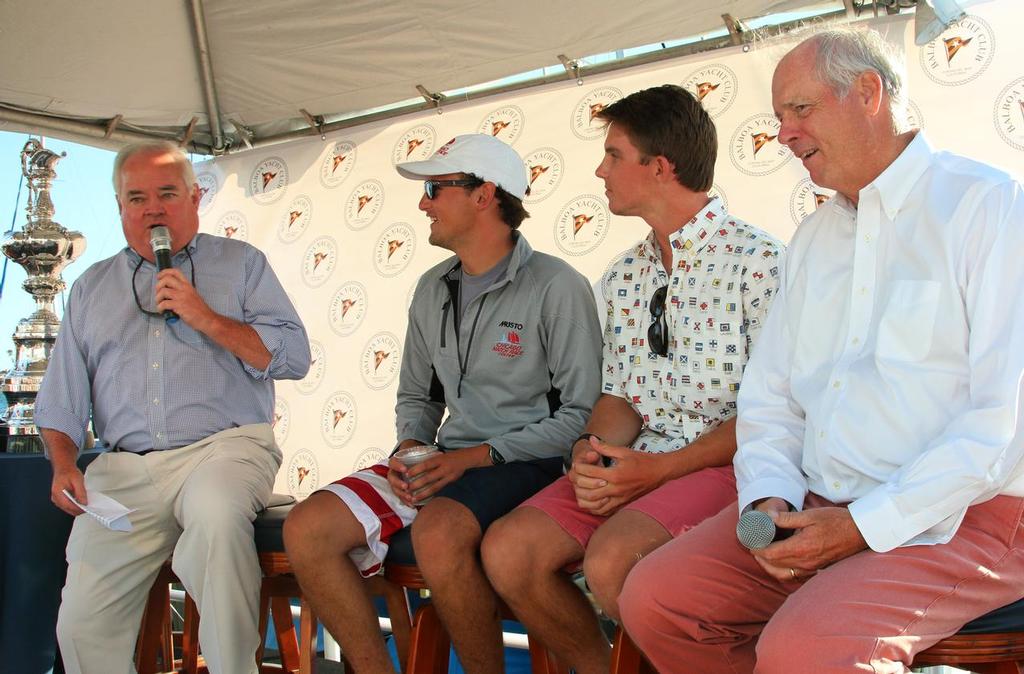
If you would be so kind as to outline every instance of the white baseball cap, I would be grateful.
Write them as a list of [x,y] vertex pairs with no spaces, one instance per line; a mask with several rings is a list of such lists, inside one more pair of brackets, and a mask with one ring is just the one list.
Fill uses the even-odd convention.
[[425,180],[434,176],[452,173],[470,173],[487,182],[492,182],[520,200],[527,195],[528,181],[524,162],[510,146],[493,136],[485,134],[465,134],[454,138],[441,147],[427,160],[404,163],[396,166],[399,173],[404,177],[416,180]]

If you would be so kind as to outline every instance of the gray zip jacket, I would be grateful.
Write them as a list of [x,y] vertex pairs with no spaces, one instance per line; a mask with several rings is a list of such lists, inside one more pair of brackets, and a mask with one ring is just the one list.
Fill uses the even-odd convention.
[[[396,406],[397,438],[435,442],[446,448],[461,448],[486,443],[494,447],[506,461],[529,460],[564,455],[584,427],[600,391],[602,335],[593,294],[585,278],[562,259],[534,251],[518,231],[506,274],[470,303],[461,322],[458,317],[458,291],[461,263],[455,256],[428,270],[419,280],[410,310]],[[446,407],[450,415],[441,424]]]

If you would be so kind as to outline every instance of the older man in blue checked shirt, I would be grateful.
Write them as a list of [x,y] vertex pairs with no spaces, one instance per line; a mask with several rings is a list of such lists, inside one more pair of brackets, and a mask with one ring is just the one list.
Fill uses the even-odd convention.
[[[89,268],[73,286],[64,320],[37,400],[36,419],[53,466],[52,501],[75,517],[83,512],[65,493],[84,505],[98,491],[133,509],[131,533],[111,531],[90,517],[76,517],[67,549],[69,567],[58,623],[58,636],[66,671],[111,674],[134,671],[132,657],[147,593],[161,565],[173,554],[173,567],[201,612],[200,641],[211,673],[257,673],[259,568],[253,540],[252,520],[268,501],[281,459],[270,425],[274,402],[274,379],[299,379],[309,370],[310,354],[306,331],[262,252],[243,242],[198,233],[199,189],[189,162],[173,143],[147,143],[124,148],[114,162],[114,185],[127,248]],[[83,476],[74,463],[92,413],[99,438],[112,449],[97,458]],[[158,271],[150,243],[150,230],[158,225],[169,229],[173,268]],[[181,319],[165,322],[166,311],[173,311]]]

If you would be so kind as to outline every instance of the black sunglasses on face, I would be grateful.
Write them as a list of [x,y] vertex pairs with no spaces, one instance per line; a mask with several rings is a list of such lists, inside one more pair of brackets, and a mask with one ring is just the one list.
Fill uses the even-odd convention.
[[483,185],[483,181],[472,179],[453,179],[451,180],[428,180],[424,181],[424,188],[425,194],[428,200],[433,200],[441,187],[453,186],[466,187]]
[[665,305],[668,287],[667,285],[659,288],[655,291],[650,302],[649,307],[653,320],[648,330],[647,336],[650,349],[655,355],[664,357],[668,355],[668,334],[667,319],[665,313]]

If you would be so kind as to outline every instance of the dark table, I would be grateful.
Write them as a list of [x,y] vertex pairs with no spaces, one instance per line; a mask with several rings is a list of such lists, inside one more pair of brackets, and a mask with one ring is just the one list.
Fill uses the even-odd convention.
[[[49,463],[41,454],[16,454],[0,453],[0,661],[4,670],[21,674],[42,674],[54,667],[56,648],[55,628],[60,596],[66,573],[65,547],[73,519],[51,503],[49,495],[52,475]],[[91,450],[80,457],[79,465],[82,469],[100,453]]]

